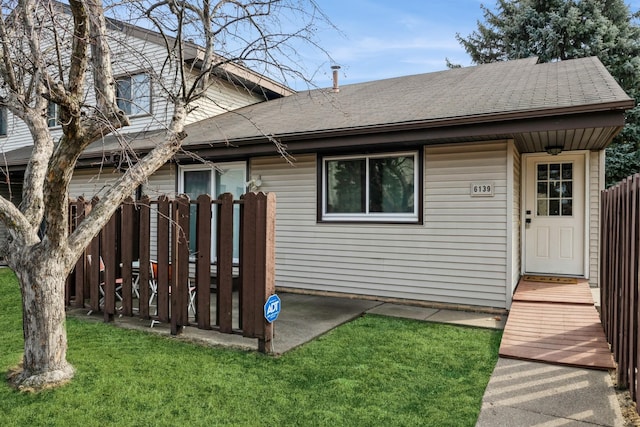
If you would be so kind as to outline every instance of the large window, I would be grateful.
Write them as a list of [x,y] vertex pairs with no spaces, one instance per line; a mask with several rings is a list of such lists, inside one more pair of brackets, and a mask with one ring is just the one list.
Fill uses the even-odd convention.
[[[231,163],[217,164],[218,168],[205,168],[201,165],[185,166],[180,169],[179,191],[189,196],[192,201],[202,194],[208,194],[215,198],[224,193],[232,193],[236,201],[246,191],[246,162],[236,162]],[[239,205],[234,205],[234,228],[233,233],[234,241],[233,256],[235,262],[239,259]],[[195,253],[196,245],[195,237],[196,233],[196,207],[192,204],[191,209],[190,234],[191,238],[189,243],[191,253]],[[216,214],[215,209],[212,220],[212,242],[215,242],[216,234]],[[212,244],[212,261],[215,261],[216,244]]]
[[419,222],[418,208],[419,200],[419,169],[417,152],[405,153],[335,157],[322,158],[322,221],[376,221],[399,222]]
[[145,73],[141,73],[132,75],[119,77],[116,80],[116,94],[118,107],[127,114],[133,116],[138,115],[151,114],[151,84],[149,75]]

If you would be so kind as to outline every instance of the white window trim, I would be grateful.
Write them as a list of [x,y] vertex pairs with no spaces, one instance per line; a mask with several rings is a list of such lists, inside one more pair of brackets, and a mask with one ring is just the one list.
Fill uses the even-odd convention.
[[[415,151],[407,152],[391,152],[375,154],[366,154],[342,156],[327,156],[322,158],[322,221],[349,222],[390,222],[413,223],[419,222],[420,218],[418,213],[420,196],[419,177],[419,152]],[[403,156],[413,156],[414,160],[414,209],[412,213],[327,213],[327,162],[337,160],[365,159],[366,171],[366,209],[369,210],[369,190],[368,186],[369,178],[369,159],[393,157],[400,157]]]
[[[178,184],[178,194],[184,194],[184,171],[211,171],[211,189],[213,193],[215,190],[215,174],[216,170],[223,170],[227,167],[231,167],[244,168],[245,179],[247,175],[247,162],[243,161],[239,161],[233,162],[216,163],[216,166],[207,166],[199,164],[191,165],[179,165]],[[211,194],[211,198],[215,199],[220,195]]]
[[[216,170],[223,170],[227,167],[243,167],[245,180],[247,176],[247,169],[248,165],[246,161],[238,161],[234,162],[216,163],[216,167],[198,164],[192,165],[180,165],[178,168],[178,194],[184,194],[184,173],[188,171],[210,171],[210,183],[211,191],[215,192],[216,183],[215,179],[216,175]],[[214,205],[212,208],[211,223],[212,236],[211,259],[211,263],[217,262],[217,257],[215,240],[217,231],[215,225],[217,221],[217,210]],[[219,195],[209,194],[213,200],[217,199]],[[239,258],[233,258],[233,263],[239,263]]]
[[0,133],[0,138],[4,138],[8,137],[9,133],[9,118],[8,120],[9,115],[8,108],[3,106],[1,107],[0,108],[0,120],[4,122],[5,129],[5,133],[4,134]]
[[[47,106],[47,123],[48,129],[52,129],[61,128],[61,124],[59,119],[60,111],[59,112],[60,106],[56,103],[51,102],[50,100]],[[49,116],[49,106],[52,105],[54,110],[54,117]],[[53,125],[49,125],[49,120],[55,120],[55,124]]]
[[[118,81],[123,80],[128,78],[130,81],[130,86],[132,85],[134,77],[141,75],[145,75],[148,80],[149,91],[148,95],[149,103],[148,111],[142,111],[135,113],[130,113],[128,117],[141,117],[148,116],[153,114],[153,87],[151,75],[148,71],[144,70],[141,70],[133,72],[119,75],[113,79],[116,81],[116,102],[119,100],[125,100],[124,98],[118,97]],[[136,99],[132,98],[127,100],[131,105],[138,105]],[[132,95],[133,97],[133,88],[131,88]]]

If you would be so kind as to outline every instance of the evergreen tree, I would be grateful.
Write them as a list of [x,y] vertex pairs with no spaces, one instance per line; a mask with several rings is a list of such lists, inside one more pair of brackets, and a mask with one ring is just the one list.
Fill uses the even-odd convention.
[[[627,93],[638,102],[640,98],[640,27],[635,20],[639,17],[638,11],[634,15],[622,0],[498,0],[494,11],[482,5],[485,22],[478,22],[478,29],[465,38],[458,34],[457,38],[476,64],[485,63],[537,56],[542,63],[590,56],[597,56]],[[640,172],[640,109],[637,107],[627,113],[627,125],[607,150],[607,162],[606,173],[607,185],[612,185],[628,175]]]

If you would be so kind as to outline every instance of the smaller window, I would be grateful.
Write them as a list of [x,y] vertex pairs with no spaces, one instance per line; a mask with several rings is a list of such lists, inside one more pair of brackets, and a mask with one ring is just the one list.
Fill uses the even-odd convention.
[[0,106],[0,137],[5,136],[7,136],[8,132],[8,123],[7,108],[3,106]]
[[148,114],[151,114],[151,84],[149,75],[145,73],[141,73],[132,75],[120,77],[116,79],[116,94],[118,107],[127,114],[132,116]]
[[537,207],[536,211],[538,216],[563,216],[567,217],[573,215],[573,163],[545,163],[537,165],[537,177],[536,184],[537,188],[536,197],[536,203]]
[[49,128],[60,126],[61,122],[59,116],[60,111],[59,110],[59,106],[49,100],[47,108],[47,123]]
[[413,152],[373,155],[323,158],[322,221],[376,221],[399,222],[419,222],[418,207],[419,196],[418,171],[418,153]]

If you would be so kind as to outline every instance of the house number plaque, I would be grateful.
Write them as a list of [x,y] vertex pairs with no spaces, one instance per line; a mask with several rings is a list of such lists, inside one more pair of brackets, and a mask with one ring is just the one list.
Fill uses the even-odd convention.
[[473,197],[490,197],[494,196],[494,186],[493,182],[473,182],[470,186],[470,195]]

